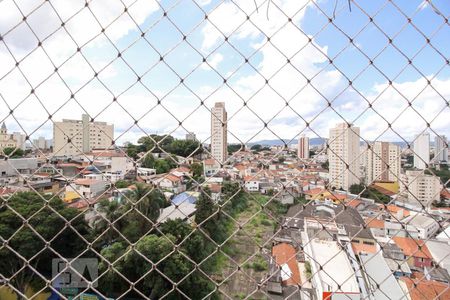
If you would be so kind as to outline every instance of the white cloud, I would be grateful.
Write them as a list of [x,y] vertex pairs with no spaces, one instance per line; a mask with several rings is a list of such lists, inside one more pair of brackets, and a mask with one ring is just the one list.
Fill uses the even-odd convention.
[[222,54],[218,53],[213,53],[215,54],[210,55],[207,60],[207,63],[203,63],[201,66],[202,69],[207,70],[211,70],[211,68],[217,69],[218,65],[223,61],[224,57]]
[[[281,137],[294,139],[305,127],[303,117],[320,136],[327,136],[329,127],[342,120],[338,113],[350,121],[362,114],[356,122],[365,138],[373,139],[380,135],[385,139],[400,140],[393,131],[383,134],[388,124],[371,110],[364,112],[369,104],[353,90],[348,88],[348,82],[340,73],[328,66],[328,47],[319,45],[300,32],[293,24],[301,24],[305,10],[295,15],[291,24],[285,25],[287,17],[279,11],[275,4],[289,12],[297,11],[307,2],[296,0],[277,1],[270,6],[268,20],[264,8],[251,16],[251,21],[240,26],[255,8],[253,1],[237,1],[244,13],[230,1],[223,2],[208,18],[211,23],[206,22],[200,30],[200,45],[205,55],[209,54],[208,63],[215,69],[225,69],[232,59],[226,49],[215,50],[225,34],[233,34],[229,41],[236,47],[242,46],[261,48],[251,61],[256,71],[246,65],[241,73],[234,75],[216,91],[210,80],[214,76],[205,63],[200,67],[202,82],[194,92],[204,100],[207,107],[213,106],[215,101],[225,101],[229,115],[230,142]],[[134,119],[141,119],[138,124],[148,133],[174,132],[180,136],[187,132],[178,126],[181,120],[187,131],[193,131],[202,139],[208,139],[210,114],[207,108],[199,106],[200,100],[188,92],[176,90],[160,102],[163,106],[157,106],[157,100],[139,84],[119,97],[117,103],[112,103],[112,94],[96,80],[92,80],[94,73],[79,53],[67,61],[58,71],[63,80],[53,73],[53,66],[40,48],[19,65],[25,77],[14,66],[14,60],[0,42],[0,64],[6,68],[0,69],[0,92],[10,106],[14,107],[30,94],[32,84],[40,101],[32,96],[16,108],[14,115],[30,132],[45,124],[36,134],[51,137],[52,129],[45,107],[55,120],[66,118],[79,118],[84,109],[99,120],[114,123],[118,135],[129,129],[119,141],[135,140],[144,133],[134,124]],[[448,133],[450,114],[444,100],[450,98],[450,79],[433,79],[432,84],[445,99],[428,86],[416,99],[416,96],[426,85],[425,79],[396,83],[389,87],[383,82],[364,94],[381,115],[393,124],[392,128],[409,140],[427,125],[412,109],[418,110],[437,132]],[[73,54],[77,46],[64,30],[60,29],[43,43],[43,47],[56,65],[61,64]],[[82,53],[97,72],[115,58],[116,51],[103,36],[89,43]],[[86,8],[82,13],[66,24],[67,29],[78,43],[84,43],[100,32],[100,26]],[[6,43],[18,58],[26,56],[38,42],[24,24],[5,36]],[[103,27],[120,15],[123,10],[120,1],[95,0],[91,2],[91,8]],[[131,72],[125,73],[118,64],[112,64],[99,75],[110,90],[120,91],[119,86],[131,84],[135,79]],[[59,26],[53,12],[46,7],[32,21],[40,39]],[[127,16],[122,16],[106,32],[115,44],[135,29],[134,22]],[[148,16],[158,8],[156,2],[138,1],[129,11],[138,24],[143,24]],[[1,9],[8,7],[7,19],[0,19],[0,32],[5,32],[21,20],[13,8],[8,8],[11,1],[4,0],[0,5]],[[64,1],[55,1],[55,7],[65,22],[78,9],[83,9],[83,2],[71,2],[64,7]],[[7,117],[8,111],[3,108],[0,112],[0,121]],[[71,101],[70,92],[66,85],[74,91],[81,89]],[[9,116],[7,121],[16,131],[18,127]],[[160,97],[161,93],[156,84],[152,92]],[[336,98],[332,103],[338,114],[328,107],[328,102]],[[413,101],[412,108],[408,108],[404,97]],[[188,58],[180,63],[193,64]],[[52,76],[36,88],[39,83],[50,75]],[[233,73],[227,69],[224,73],[228,76]],[[264,122],[268,123],[269,129],[264,129]],[[272,37],[267,43],[265,35]],[[12,68],[12,73],[2,78]],[[445,110],[435,119],[441,109]]]

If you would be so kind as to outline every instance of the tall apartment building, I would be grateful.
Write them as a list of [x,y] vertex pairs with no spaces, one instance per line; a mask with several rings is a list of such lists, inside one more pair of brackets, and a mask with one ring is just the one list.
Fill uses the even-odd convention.
[[442,189],[440,181],[438,177],[436,176],[425,174],[423,170],[408,170],[403,174],[401,174],[400,189],[400,194],[404,196],[408,201],[410,203],[414,205],[419,206],[429,207],[433,201],[440,201],[440,193]]
[[435,140],[434,156],[434,160],[436,163],[443,162],[448,162],[448,148],[447,139],[445,135],[436,135]]
[[105,149],[110,147],[114,138],[114,126],[105,122],[90,122],[88,115],[83,114],[81,120],[76,120],[64,119],[60,122],[55,122],[53,129],[53,151],[56,156],[72,156],[77,154],[90,152],[93,149]]
[[217,102],[211,110],[211,154],[214,159],[217,163],[224,163],[227,158],[227,113],[225,109],[225,102]]
[[329,166],[330,186],[333,187],[348,190],[351,185],[360,183],[359,177],[360,173],[360,161],[359,157],[360,147],[360,128],[352,125],[350,127],[345,123],[339,123],[335,128],[331,128],[329,132],[329,138],[328,142],[329,146],[328,153]]
[[309,147],[309,137],[304,136],[306,135],[301,135],[298,140],[297,150],[298,158],[303,159],[308,159],[310,158]]
[[26,135],[22,133],[18,132],[13,132],[12,137],[13,135],[13,138],[16,142],[16,147],[19,148],[24,151],[26,150]]
[[2,150],[5,148],[13,148],[17,147],[17,142],[14,140],[13,135],[9,134],[8,133],[7,128],[5,123],[3,123],[0,129],[0,150]]
[[365,176],[366,184],[370,184],[374,181],[394,181],[398,182],[399,180],[401,168],[401,151],[400,147],[394,144],[386,142],[377,141],[370,145],[370,149],[366,148],[364,155],[365,159]]
[[52,142],[51,140],[45,139],[45,137],[39,137],[38,139],[34,139],[33,142],[33,147],[41,150],[45,150],[50,149]]
[[418,169],[426,169],[427,165],[430,161],[430,137],[429,133],[425,132],[417,136],[415,140],[414,141],[413,149],[414,153],[414,167]]
[[190,140],[195,141],[197,140],[196,136],[194,132],[190,132],[186,134],[185,137],[186,140]]

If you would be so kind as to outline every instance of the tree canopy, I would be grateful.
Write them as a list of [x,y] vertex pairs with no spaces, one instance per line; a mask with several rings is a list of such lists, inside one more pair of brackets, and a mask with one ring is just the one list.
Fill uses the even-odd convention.
[[[0,206],[0,236],[4,239],[9,240],[6,247],[0,248],[0,273],[9,278],[18,271],[18,274],[11,279],[11,283],[23,294],[27,286],[42,288],[46,283],[29,268],[22,268],[27,264],[15,252],[26,259],[34,257],[30,262],[30,266],[34,268],[41,274],[51,274],[51,260],[58,257],[50,248],[56,251],[62,256],[68,258],[75,257],[81,253],[86,246],[85,242],[65,223],[68,222],[82,236],[88,236],[88,226],[83,217],[77,217],[78,211],[65,205],[62,200],[57,197],[50,199],[50,197],[31,192],[20,192],[13,195],[8,201],[8,206]],[[18,214],[28,221],[26,224]],[[45,247],[47,241],[49,249]]]

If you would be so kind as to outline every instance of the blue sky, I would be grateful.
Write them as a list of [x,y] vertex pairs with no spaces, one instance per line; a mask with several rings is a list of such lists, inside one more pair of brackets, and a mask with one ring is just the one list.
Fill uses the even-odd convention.
[[[0,5],[0,33],[5,37],[0,44],[0,63],[5,66],[0,73],[0,91],[6,103],[1,103],[0,120],[5,120],[11,131],[24,131],[36,138],[41,135],[51,138],[53,125],[48,119],[49,112],[54,120],[79,117],[84,111],[97,119],[115,124],[115,136],[119,142],[134,141],[141,135],[153,133],[171,133],[179,137],[192,130],[204,141],[208,142],[210,117],[208,109],[217,101],[225,101],[229,116],[229,140],[247,142],[263,139],[295,138],[302,132],[312,137],[328,135],[328,128],[338,122],[350,121],[361,127],[362,137],[369,139],[390,140],[413,139],[414,135],[426,129],[426,123],[431,121],[431,133],[448,134],[450,111],[447,105],[450,97],[450,68],[446,61],[449,52],[450,28],[431,6],[420,1],[352,1],[350,13],[347,1],[304,1],[294,0],[272,1],[267,12],[267,2],[257,1],[260,9],[256,13],[253,1],[151,1],[124,1],[129,13],[123,13],[123,4],[119,1],[93,0],[86,9],[82,1],[42,3],[38,1],[18,1],[19,8],[27,16],[28,24],[23,23],[19,9],[9,0],[4,0]],[[435,7],[445,16],[450,16],[450,4],[446,1],[433,1]],[[36,47],[37,41],[35,34],[43,41],[42,48]],[[61,28],[58,16],[66,23],[67,31]],[[8,115],[8,106],[15,109],[13,116]],[[336,17],[329,23],[336,4]],[[82,54],[76,52],[75,40],[80,47]],[[36,96],[29,95],[30,89],[36,89]],[[99,23],[107,29],[103,35]],[[428,45],[423,35],[431,38]],[[230,38],[225,43],[223,33]],[[58,74],[54,73],[54,65],[58,67]],[[15,67],[15,61],[20,61],[19,68]],[[388,128],[387,122],[392,123],[392,130]],[[202,62],[204,56],[210,65]],[[427,77],[433,86],[427,86]],[[76,99],[69,99],[73,92]],[[116,58],[119,50],[122,57]]]

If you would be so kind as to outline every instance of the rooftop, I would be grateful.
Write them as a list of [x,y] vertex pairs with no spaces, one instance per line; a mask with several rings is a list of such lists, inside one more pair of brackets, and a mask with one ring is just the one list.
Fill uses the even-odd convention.
[[296,252],[295,248],[291,245],[286,243],[281,243],[272,247],[272,254],[275,258],[277,264],[281,269],[281,277],[284,285],[294,285],[301,284],[299,268],[298,267],[298,263],[296,259]]
[[352,267],[345,251],[339,247],[338,243],[334,241],[330,241],[314,239],[310,241],[312,252],[312,257],[314,262],[323,268],[317,272],[317,277],[318,275],[325,291],[338,291],[346,293],[360,293],[359,286],[356,280],[355,273]]
[[432,257],[424,241],[420,240],[416,240],[411,238],[401,237],[394,237],[392,238],[398,247],[402,250],[404,255],[411,257],[415,257],[426,258],[431,259]]

